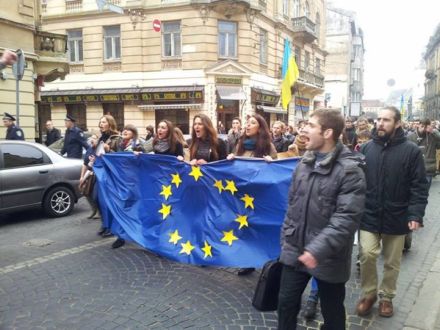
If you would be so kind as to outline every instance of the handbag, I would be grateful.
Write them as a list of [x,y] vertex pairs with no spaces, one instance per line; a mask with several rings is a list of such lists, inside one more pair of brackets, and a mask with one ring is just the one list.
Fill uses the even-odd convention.
[[81,191],[83,195],[88,197],[92,195],[96,179],[95,175],[92,172],[91,174],[87,176],[80,188]]
[[252,305],[259,311],[275,311],[278,306],[278,296],[280,288],[281,273],[282,269],[282,264],[277,260],[270,260],[264,265],[259,278],[254,294],[252,301]]

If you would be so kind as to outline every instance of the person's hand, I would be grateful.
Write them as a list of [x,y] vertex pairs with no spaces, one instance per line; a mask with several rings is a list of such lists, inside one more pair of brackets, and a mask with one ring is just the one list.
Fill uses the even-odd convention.
[[408,226],[411,231],[415,231],[419,229],[421,226],[419,222],[415,221],[410,221],[408,224]]
[[0,60],[4,65],[10,65],[14,64],[17,60],[17,55],[16,53],[9,50],[5,50],[5,51],[2,55],[1,59]]
[[178,155],[177,158],[179,161],[184,161],[184,157],[183,157],[180,155]]
[[230,161],[234,159],[235,157],[236,156],[232,153],[231,153],[227,156],[227,160],[231,160]]
[[140,151],[133,151],[134,155],[138,156],[139,155],[143,153]]
[[110,151],[110,146],[108,144],[104,144],[103,146],[105,151],[106,151],[106,153]]
[[190,162],[190,165],[195,166],[197,165],[197,160],[196,159],[192,159]]
[[209,163],[203,159],[200,159],[196,161],[196,164],[199,165],[203,165]]
[[93,155],[89,155],[89,157],[88,157],[90,162],[94,162],[96,159],[97,158]]
[[316,259],[310,252],[306,251],[302,254],[302,255],[298,257],[298,260],[306,266],[307,268],[312,269],[316,267],[317,265],[318,264]]
[[267,155],[263,156],[263,157],[266,162],[272,162],[273,160],[273,159],[270,155]]

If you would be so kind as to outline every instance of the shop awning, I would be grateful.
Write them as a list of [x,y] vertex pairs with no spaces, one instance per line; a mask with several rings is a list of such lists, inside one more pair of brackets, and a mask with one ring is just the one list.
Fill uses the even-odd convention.
[[258,105],[257,108],[258,110],[262,110],[263,112],[270,113],[283,114],[287,114],[287,111],[280,107],[276,107],[264,106]]
[[201,110],[203,104],[199,103],[193,103],[191,104],[157,104],[139,105],[138,108],[145,111],[151,111],[165,109],[180,109],[197,110]]
[[247,99],[242,87],[240,86],[218,86],[216,87],[220,98],[223,100],[245,100]]

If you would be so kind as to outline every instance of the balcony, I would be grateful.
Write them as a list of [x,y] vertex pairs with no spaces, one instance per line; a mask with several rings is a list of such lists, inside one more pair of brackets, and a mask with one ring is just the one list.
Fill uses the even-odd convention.
[[65,6],[66,12],[70,13],[75,12],[80,12],[82,9],[82,4],[83,6],[82,0],[66,0],[65,2]]
[[40,76],[44,76],[44,81],[49,82],[59,78],[64,79],[65,75],[69,72],[69,67],[67,59],[67,36],[63,34],[58,34],[40,31],[37,31],[34,37],[34,44],[35,52],[39,57],[39,58],[35,65],[35,72]]
[[322,89],[324,86],[324,76],[323,76],[319,74],[314,74],[313,72],[307,71],[301,68],[299,68],[299,81],[305,83],[310,84],[318,88]]
[[304,17],[300,17],[292,18],[293,29],[294,33],[294,39],[300,40],[304,42],[305,43],[311,43],[317,39],[316,26],[316,24],[311,21],[308,17],[302,16]]

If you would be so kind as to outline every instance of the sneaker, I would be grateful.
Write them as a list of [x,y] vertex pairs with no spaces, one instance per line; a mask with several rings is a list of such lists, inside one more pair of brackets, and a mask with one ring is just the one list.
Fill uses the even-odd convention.
[[112,249],[116,249],[121,247],[125,244],[125,240],[121,239],[122,238],[117,238],[117,239],[114,243],[113,241],[112,248]]
[[317,302],[310,300],[309,299],[306,303],[306,305],[304,311],[304,318],[309,321],[314,319],[316,315],[317,307]]
[[242,276],[247,275],[255,271],[255,268],[240,268],[238,271],[237,275]]

